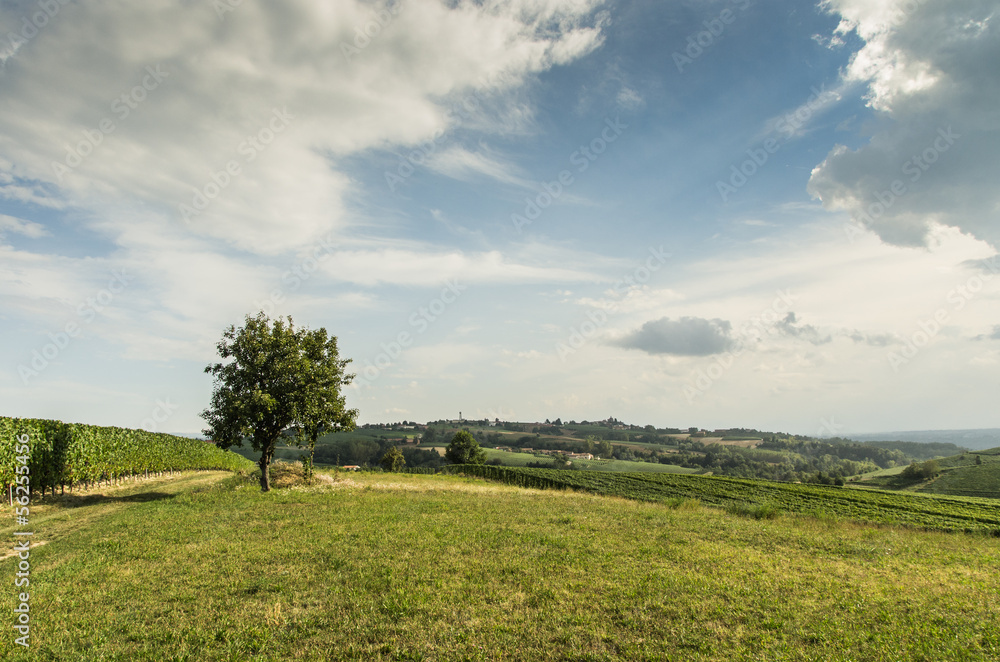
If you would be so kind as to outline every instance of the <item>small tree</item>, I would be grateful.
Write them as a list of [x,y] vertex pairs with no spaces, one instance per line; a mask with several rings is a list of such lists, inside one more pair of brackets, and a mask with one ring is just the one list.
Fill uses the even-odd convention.
[[302,381],[296,405],[298,426],[297,445],[308,449],[308,456],[303,458],[307,481],[313,478],[313,461],[316,443],[321,434],[353,430],[358,412],[354,409],[347,409],[344,396],[340,392],[340,387],[349,385],[354,376],[344,372],[351,359],[341,360],[339,356],[336,337],[328,337],[325,327],[312,331],[305,329],[300,331],[300,371]]
[[345,409],[339,390],[354,376],[342,372],[348,361],[339,360],[335,337],[328,338],[324,329],[314,332],[295,329],[291,318],[271,320],[261,311],[254,317],[248,315],[242,328],[229,326],[217,346],[220,357],[229,362],[210,365],[204,371],[215,376],[211,404],[201,415],[210,425],[203,432],[223,449],[241,445],[248,438],[252,448],[262,454],[259,461],[261,490],[270,490],[269,468],[278,441],[285,431],[294,427],[313,440],[324,430],[352,424],[357,411]]
[[386,471],[397,472],[401,470],[406,463],[402,452],[396,447],[392,447],[380,458],[380,463]]
[[975,465],[980,465],[982,464],[982,460],[980,455],[976,455]]
[[483,464],[485,461],[485,453],[468,430],[462,430],[455,433],[446,450],[445,456],[448,461],[454,464]]

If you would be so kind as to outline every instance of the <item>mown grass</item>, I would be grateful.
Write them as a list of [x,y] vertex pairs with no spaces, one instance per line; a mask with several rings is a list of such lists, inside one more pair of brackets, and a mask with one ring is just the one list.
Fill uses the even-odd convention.
[[[647,503],[569,492],[528,490],[452,476],[353,474],[333,485],[260,492],[252,483],[220,474],[202,474],[137,486],[131,492],[66,510],[54,505],[36,522],[37,538],[52,541],[32,551],[32,649],[26,653],[14,646],[12,633],[0,640],[0,659],[67,660],[659,660],[984,660],[1000,658],[1000,577],[1000,541],[992,538],[873,527],[777,514],[762,519],[705,508],[689,500]],[[0,611],[10,619],[14,596],[13,582],[4,580]],[[0,561],[0,576],[13,577],[14,561]],[[53,535],[61,525],[81,520],[69,535]]]

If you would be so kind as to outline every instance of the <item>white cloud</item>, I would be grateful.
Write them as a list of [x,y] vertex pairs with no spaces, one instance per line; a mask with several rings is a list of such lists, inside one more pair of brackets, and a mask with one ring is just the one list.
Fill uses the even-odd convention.
[[847,211],[855,221],[875,231],[883,240],[900,245],[923,245],[935,223],[953,226],[1000,247],[1000,226],[997,222],[1000,198],[996,182],[1000,177],[1000,127],[996,110],[1000,105],[1000,87],[996,84],[1000,65],[1000,18],[995,3],[988,0],[945,0],[921,3],[898,0],[829,0],[823,5],[842,16],[839,35],[855,30],[865,43],[852,59],[843,81],[867,84],[869,105],[891,120],[881,125],[868,144],[854,151],[839,145],[813,171],[808,190],[828,209]]
[[485,282],[496,283],[593,282],[601,278],[585,270],[544,266],[513,262],[497,251],[467,254],[456,250],[444,252],[386,248],[385,249],[344,251],[334,253],[322,268],[327,275],[336,280],[371,286],[379,283],[424,286],[438,285],[449,279],[455,279],[463,283]]
[[19,234],[31,238],[38,238],[51,235],[42,224],[14,217],[8,215],[0,214],[0,237],[2,237],[5,231],[10,233]]
[[[515,92],[529,76],[593,50],[603,39],[592,14],[597,0],[493,1],[479,5],[431,0],[408,0],[378,26],[378,6],[354,0],[329,5],[293,0],[276,5],[244,3],[220,17],[210,5],[161,0],[145,3],[67,4],[39,33],[6,60],[0,99],[0,151],[8,161],[0,164],[0,195],[21,201],[61,199],[100,218],[128,204],[140,204],[168,227],[182,224],[180,204],[195,205],[197,190],[215,197],[185,230],[259,254],[278,253],[304,244],[328,230],[351,224],[342,200],[353,185],[338,167],[340,159],[367,149],[417,144],[448,128],[448,100],[486,80],[492,93]],[[356,31],[376,24],[378,33],[348,58],[342,46],[355,46]],[[18,8],[0,10],[4,23],[19,22]],[[104,226],[114,238],[128,219]],[[224,172],[229,161],[239,167],[237,176]],[[92,35],[101,35],[101,49],[95,49]]]
[[472,180],[475,175],[487,177],[502,183],[527,188],[533,188],[532,184],[524,178],[517,167],[502,161],[498,156],[489,154],[488,150],[473,152],[461,147],[451,147],[433,155],[427,165],[434,171],[459,180],[466,181]]

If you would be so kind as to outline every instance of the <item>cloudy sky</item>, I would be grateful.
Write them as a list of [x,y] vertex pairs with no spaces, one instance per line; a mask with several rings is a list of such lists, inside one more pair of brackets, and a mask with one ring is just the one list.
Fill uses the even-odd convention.
[[154,0],[144,1],[35,0],[0,3],[0,414],[198,433],[212,388],[207,366],[223,330],[259,309],[335,333],[358,378],[347,394],[363,422],[488,416],[514,420],[615,418],[658,426],[746,427],[814,434],[999,426],[1000,339],[1000,9],[990,0],[687,0],[332,0]]

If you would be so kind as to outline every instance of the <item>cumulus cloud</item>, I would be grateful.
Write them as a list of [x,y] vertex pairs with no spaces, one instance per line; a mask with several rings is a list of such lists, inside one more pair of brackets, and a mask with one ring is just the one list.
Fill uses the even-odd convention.
[[612,343],[623,348],[640,350],[650,354],[663,354],[679,356],[706,356],[723,352],[731,348],[733,344],[730,322],[719,319],[707,319],[692,317],[683,317],[676,320],[664,318],[647,322],[641,327]]
[[882,122],[867,144],[854,150],[839,144],[812,172],[808,190],[829,210],[847,211],[855,222],[876,232],[884,241],[898,245],[926,245],[931,228],[938,224],[953,226],[1000,247],[1000,225],[996,222],[1000,203],[1000,163],[995,156],[1000,150],[1000,82],[1000,14],[991,0],[943,0],[917,3],[910,0],[825,0],[824,7],[842,17],[836,36],[855,32],[865,42],[844,73],[845,82],[867,85],[867,103],[890,121]]

